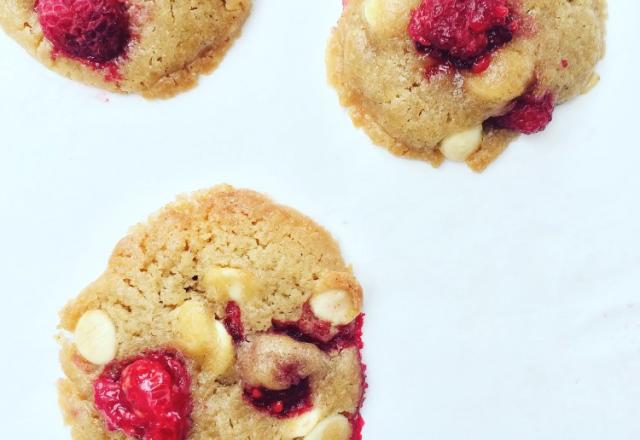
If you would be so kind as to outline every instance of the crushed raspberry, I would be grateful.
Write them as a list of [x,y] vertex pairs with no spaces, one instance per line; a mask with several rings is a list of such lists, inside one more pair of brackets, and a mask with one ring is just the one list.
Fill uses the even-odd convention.
[[350,422],[352,427],[352,432],[350,440],[362,440],[362,432],[365,423],[363,418],[360,413],[358,413],[348,418]]
[[351,323],[333,329],[331,323],[318,319],[313,313],[308,303],[304,303],[301,317],[296,321],[288,321],[272,320],[272,327],[271,331],[277,334],[284,334],[298,341],[314,344],[324,351],[339,351],[351,347],[362,348],[362,328],[364,320],[364,315],[360,315]]
[[246,401],[256,408],[271,415],[272,417],[283,418],[287,418],[297,416],[311,409],[312,408],[311,389],[308,378],[302,380],[297,384],[285,390],[272,390],[262,387],[255,387],[244,390],[244,397]]
[[296,321],[288,321],[272,320],[273,332],[280,334],[285,334],[294,339],[301,342],[305,342],[321,344],[327,343],[334,337],[335,333],[332,327],[331,323],[316,318],[311,309],[309,303],[304,303],[302,310],[302,316]]
[[241,311],[240,307],[237,303],[233,301],[228,301],[225,312],[224,324],[228,332],[236,344],[244,340],[244,327],[242,322]]
[[497,117],[491,118],[488,123],[499,128],[510,129],[525,134],[533,134],[544,130],[551,121],[555,105],[553,95],[549,92],[540,97],[535,95],[533,92],[529,92],[516,100],[511,110],[504,115]]
[[188,434],[191,426],[190,416],[192,409],[192,403],[190,393],[190,379],[184,360],[180,354],[172,349],[145,352],[136,357],[108,364],[94,384],[94,403],[106,420],[108,429],[112,431],[119,430],[136,439],[151,440],[185,440]]
[[[286,321],[272,320],[272,326],[271,331],[277,334],[284,334],[300,342],[313,343],[322,350],[328,352],[341,350],[354,347],[358,350],[358,358],[361,370],[360,380],[361,384],[361,394],[356,413],[347,415],[352,426],[352,435],[350,440],[362,440],[362,433],[364,422],[359,410],[363,407],[367,387],[366,374],[366,366],[362,360],[361,351],[364,347],[363,336],[364,314],[360,314],[352,323],[334,329],[330,323],[319,319],[314,315],[308,302],[303,305],[301,317],[296,321]],[[256,387],[251,390],[245,390],[245,398],[252,395]],[[259,388],[256,395],[261,395],[264,390]]]
[[361,408],[363,407],[368,386],[367,381],[366,370],[367,368],[362,359],[362,355],[361,351],[363,347],[362,332],[362,328],[364,321],[364,315],[360,315],[358,324],[356,337],[359,350],[358,351],[358,359],[360,363],[361,372],[360,376],[361,388],[361,392],[357,412],[349,415],[349,420],[352,427],[352,431],[351,440],[362,440],[362,432],[365,422],[360,413]]
[[512,40],[514,33],[518,28],[518,20],[507,0],[423,0],[419,7],[412,11],[408,29],[409,35],[415,43],[418,51],[428,55],[438,63],[454,65],[454,68],[471,70],[475,73],[480,73],[489,67],[491,60],[490,53]]
[[110,61],[123,54],[131,36],[129,28],[129,19],[126,5],[120,0],[39,0],[36,7],[44,35],[53,45],[56,50],[68,56],[100,64]]
[[482,73],[483,72],[487,70],[491,63],[492,59],[492,55],[489,53],[478,58],[471,67],[471,71],[476,74]]

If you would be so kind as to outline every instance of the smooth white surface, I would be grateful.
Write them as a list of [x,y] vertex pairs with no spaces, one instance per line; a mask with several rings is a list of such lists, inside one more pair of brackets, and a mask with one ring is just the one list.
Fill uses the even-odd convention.
[[521,138],[481,176],[450,163],[435,171],[424,163],[398,159],[371,144],[363,133],[354,129],[325,80],[323,55],[326,39],[340,12],[340,1],[258,0],[244,33],[215,74],[204,78],[198,88],[171,101],[149,102],[137,97],[110,96],[48,72],[0,32],[0,251],[2,331],[0,414],[2,439],[69,439],[56,407],[55,379],[60,375],[54,336],[58,309],[101,273],[113,246],[131,226],[179,194],[223,182],[256,189],[311,216],[335,234],[366,290],[366,336],[370,386],[365,411],[367,440],[406,439],[469,440],[637,440],[640,436],[640,143],[638,136],[639,93],[637,88],[640,3],[634,0],[611,0],[607,59],[598,67],[604,80],[592,93],[558,109],[553,123],[544,134]]

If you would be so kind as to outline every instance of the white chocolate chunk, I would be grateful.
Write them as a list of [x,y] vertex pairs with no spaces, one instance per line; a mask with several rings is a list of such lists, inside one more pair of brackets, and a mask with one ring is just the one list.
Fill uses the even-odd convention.
[[406,31],[412,6],[412,2],[404,0],[365,0],[363,6],[363,15],[372,32],[381,36],[388,37],[396,35],[403,35]]
[[365,0],[363,8],[364,14],[365,19],[369,25],[373,28],[377,28],[380,24],[383,19],[384,0]]
[[477,126],[465,131],[457,133],[446,138],[441,142],[440,149],[441,153],[449,160],[454,161],[463,162],[481,146],[483,130],[482,125]]
[[329,322],[335,325],[344,325],[353,321],[359,315],[359,310],[354,306],[354,302],[351,294],[345,290],[334,289],[315,294],[311,299],[309,303],[313,312],[316,317]]
[[485,101],[497,103],[506,103],[523,94],[531,82],[534,74],[534,65],[530,57],[525,56],[513,49],[503,48],[495,53],[487,70],[479,74],[469,73],[465,75],[465,87],[468,92]]
[[100,310],[89,310],[82,315],[76,326],[74,333],[75,343],[78,351],[83,358],[92,363],[98,365],[104,365],[111,361],[115,358],[117,349],[116,332],[115,326],[109,316],[104,312]]
[[233,364],[235,353],[232,339],[221,322],[217,321],[202,303],[192,300],[186,302],[175,310],[173,320],[173,329],[176,341],[187,354],[200,362],[207,371],[215,376],[222,374]]
[[317,408],[309,411],[299,416],[287,420],[283,425],[282,432],[285,439],[292,439],[306,436],[308,434],[314,429],[319,422],[322,416],[321,412]]
[[207,359],[205,366],[210,373],[217,375],[222,374],[230,368],[234,361],[235,355],[235,349],[231,335],[227,331],[223,323],[217,320],[214,320],[215,326],[215,334],[216,341],[215,345],[217,349],[215,352],[211,352]]
[[303,438],[306,440],[349,440],[352,433],[351,425],[346,417],[342,415],[337,414],[327,418],[322,421],[308,434]]
[[209,298],[216,301],[223,302],[231,300],[242,303],[255,296],[256,292],[255,279],[251,273],[240,269],[221,267],[215,267],[204,273],[203,283]]

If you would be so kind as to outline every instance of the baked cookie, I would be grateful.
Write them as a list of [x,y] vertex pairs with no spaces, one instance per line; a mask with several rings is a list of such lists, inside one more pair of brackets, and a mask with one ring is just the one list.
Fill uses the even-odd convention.
[[329,42],[327,60],[330,81],[338,91],[342,104],[347,107],[355,124],[363,127],[375,143],[385,146],[397,155],[424,159],[436,167],[445,159],[464,161],[474,170],[481,171],[504,150],[518,133],[530,134],[543,130],[551,120],[555,106],[591,89],[599,80],[593,69],[604,54],[606,0],[349,0]]
[[179,199],[137,227],[116,246],[106,271],[62,310],[60,327],[68,333],[60,335],[62,366],[66,377],[59,382],[60,403],[75,440],[117,439],[171,440],[196,439],[298,439],[323,440],[359,439],[362,426],[360,410],[366,385],[360,353],[362,346],[362,292],[349,267],[345,265],[337,245],[328,233],[309,219],[254,192],[223,186]]
[[46,66],[68,77],[115,92],[138,93],[150,98],[166,98],[195,85],[199,75],[214,70],[238,34],[250,8],[250,0],[5,0],[0,1],[0,23],[4,29]]

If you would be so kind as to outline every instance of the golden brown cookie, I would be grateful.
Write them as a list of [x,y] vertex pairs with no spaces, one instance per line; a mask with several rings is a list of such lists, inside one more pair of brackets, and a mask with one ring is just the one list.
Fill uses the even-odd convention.
[[63,75],[110,91],[141,94],[149,98],[167,98],[195,85],[199,75],[214,70],[238,34],[250,10],[251,0],[3,0],[0,4],[0,25],[43,64]]
[[139,438],[147,440],[220,439],[358,439],[362,423],[360,412],[365,387],[364,368],[360,358],[362,322],[362,291],[331,236],[309,219],[254,192],[223,186],[178,199],[138,226],[117,245],[105,272],[62,310],[60,327],[69,334],[60,336],[62,366],[66,376],[59,384],[61,408],[76,440]]
[[530,134],[543,130],[551,120],[554,107],[590,89],[599,80],[593,69],[604,53],[606,0],[557,1],[553,0],[349,0],[329,43],[327,55],[329,79],[338,91],[342,104],[347,107],[355,124],[363,127],[375,143],[385,146],[397,155],[423,159],[437,167],[445,158],[466,162],[473,170],[482,171],[518,133]]

